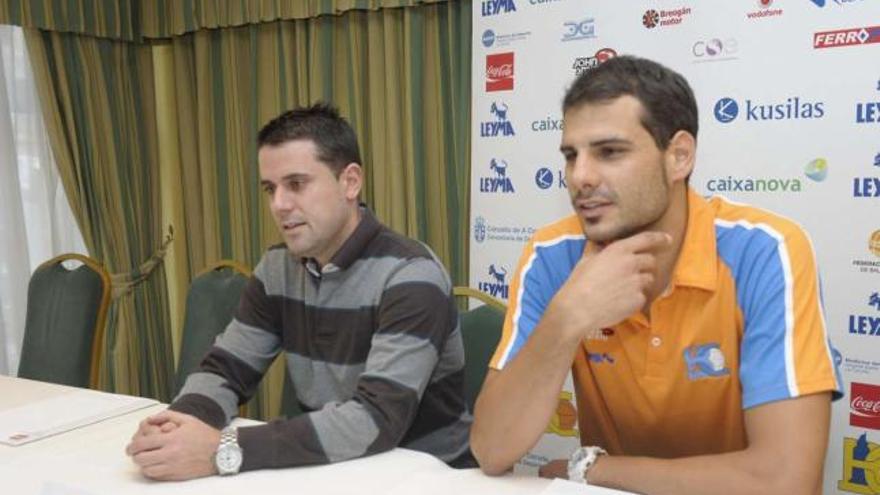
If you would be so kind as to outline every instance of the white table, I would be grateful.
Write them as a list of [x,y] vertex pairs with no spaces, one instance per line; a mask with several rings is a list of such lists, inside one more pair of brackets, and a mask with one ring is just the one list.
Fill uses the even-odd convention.
[[[15,447],[0,445],[0,485],[3,493],[19,495],[203,494],[217,495],[326,494],[390,495],[430,494],[537,494],[549,486],[549,480],[510,474],[502,477],[487,477],[477,469],[455,470],[428,454],[400,448],[385,453],[332,465],[246,472],[232,477],[212,477],[182,482],[153,482],[142,477],[123,450],[141,419],[165,408],[159,405],[143,409],[28,444]],[[40,382],[0,376],[0,411],[63,393],[66,387]],[[575,487],[579,493],[596,495],[620,492],[590,487]]]

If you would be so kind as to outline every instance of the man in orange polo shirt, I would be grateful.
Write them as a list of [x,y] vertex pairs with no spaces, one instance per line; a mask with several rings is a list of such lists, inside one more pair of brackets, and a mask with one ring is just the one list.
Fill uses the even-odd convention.
[[565,96],[561,149],[574,214],[538,231],[526,247],[513,283],[503,335],[476,406],[470,444],[483,470],[491,475],[505,472],[537,442],[556,409],[558,394],[570,370],[575,382],[582,445],[569,460],[552,461],[541,474],[649,494],[741,493],[746,494],[821,494],[823,464],[827,445],[831,397],[841,390],[824,323],[815,260],[809,238],[795,222],[756,208],[699,196],[686,184],[695,162],[698,116],[694,96],[684,77],[652,61],[628,56],[614,58],[578,78]]

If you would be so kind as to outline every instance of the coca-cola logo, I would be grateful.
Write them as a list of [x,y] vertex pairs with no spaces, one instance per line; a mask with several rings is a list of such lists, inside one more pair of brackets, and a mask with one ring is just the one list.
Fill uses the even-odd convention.
[[487,70],[487,76],[491,79],[497,79],[504,78],[513,77],[513,63],[496,66],[490,66]]
[[861,396],[853,397],[851,404],[851,408],[855,411],[870,415],[880,415],[880,400],[870,400],[866,399]]
[[851,401],[850,424],[853,426],[876,429],[880,429],[880,386],[861,383],[851,382]]
[[510,90],[514,89],[514,74],[515,70],[514,57],[514,52],[503,52],[505,53],[490,54],[486,56],[486,92]]

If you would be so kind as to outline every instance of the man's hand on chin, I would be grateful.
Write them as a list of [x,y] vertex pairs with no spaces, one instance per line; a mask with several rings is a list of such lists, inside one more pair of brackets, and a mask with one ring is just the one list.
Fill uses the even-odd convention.
[[217,474],[214,457],[220,442],[220,432],[195,417],[185,414],[166,410],[143,421],[125,451],[139,467],[143,476],[156,480],[184,480]]

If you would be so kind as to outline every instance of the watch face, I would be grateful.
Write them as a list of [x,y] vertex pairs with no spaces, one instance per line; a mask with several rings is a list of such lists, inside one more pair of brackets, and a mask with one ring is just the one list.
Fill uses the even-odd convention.
[[218,469],[221,473],[230,472],[236,472],[240,466],[242,461],[242,457],[240,449],[230,446],[219,449],[216,455],[216,461]]

